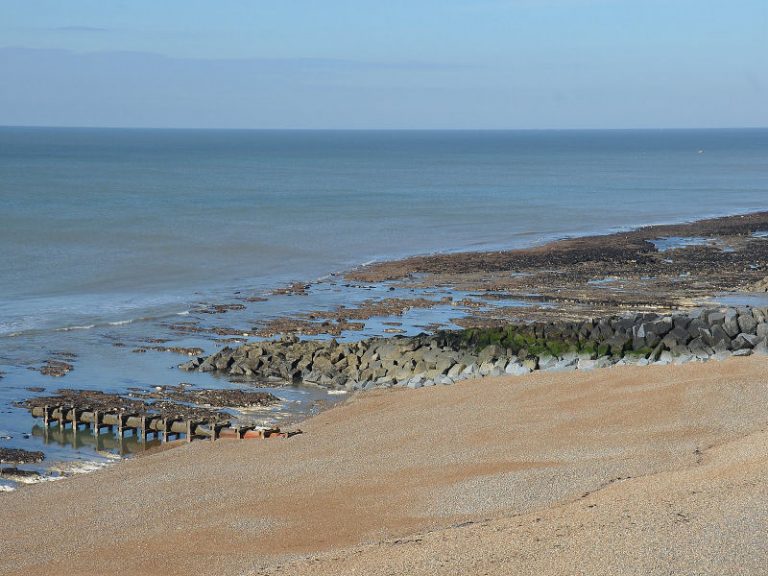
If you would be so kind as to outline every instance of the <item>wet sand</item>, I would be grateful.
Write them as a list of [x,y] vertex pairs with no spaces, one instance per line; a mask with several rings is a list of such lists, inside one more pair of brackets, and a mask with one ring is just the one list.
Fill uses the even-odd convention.
[[149,574],[764,574],[768,553],[768,406],[767,359],[754,357],[679,366],[614,368],[590,372],[546,373],[464,382],[448,387],[363,393],[301,425],[305,433],[289,440],[198,443],[123,463],[92,474],[0,495],[0,574],[43,574],[66,572]]

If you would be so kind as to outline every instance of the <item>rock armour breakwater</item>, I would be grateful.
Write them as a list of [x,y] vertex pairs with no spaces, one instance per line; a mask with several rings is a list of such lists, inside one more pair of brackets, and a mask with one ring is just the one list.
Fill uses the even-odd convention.
[[757,307],[699,309],[667,315],[638,313],[572,322],[513,324],[490,328],[446,331],[409,337],[374,338],[353,342],[299,340],[296,336],[249,344],[233,349],[228,347],[208,357],[199,357],[179,366],[183,370],[217,371],[244,380],[316,384],[324,387],[354,390],[396,386],[415,388],[486,376],[519,375],[536,370],[582,370],[621,364],[681,363],[724,358],[731,355],[768,354],[768,308]]

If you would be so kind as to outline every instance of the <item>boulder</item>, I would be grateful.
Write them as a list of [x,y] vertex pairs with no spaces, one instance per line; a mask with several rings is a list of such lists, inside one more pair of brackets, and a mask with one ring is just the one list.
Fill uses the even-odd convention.
[[505,368],[504,372],[509,375],[517,376],[527,374],[533,370],[529,367],[525,366],[517,360],[514,360],[509,362]]
[[753,354],[764,356],[768,355],[768,339],[764,338],[758,340],[753,349]]
[[615,363],[615,359],[609,356],[600,356],[596,361],[595,368],[603,368],[611,366]]
[[725,313],[725,318],[724,322],[723,327],[726,333],[732,338],[736,337],[741,331],[739,327],[738,320],[738,314],[735,309],[729,308]]
[[201,372],[209,372],[214,371],[217,369],[215,365],[215,356],[211,356],[206,359],[199,365],[198,370]]
[[481,376],[485,376],[490,374],[495,367],[494,361],[487,360],[481,364],[479,368],[479,372]]
[[559,359],[553,356],[540,356],[538,363],[538,368],[541,370],[547,370],[555,366],[559,360]]
[[[662,339],[665,343],[672,342],[676,342],[684,344],[688,342],[691,338],[691,337],[687,328],[685,329],[676,326]],[[669,347],[669,344],[666,345]]]
[[710,311],[705,314],[706,319],[706,323],[710,326],[717,324],[722,324],[725,319],[725,313],[718,310],[713,310],[715,311]]
[[233,364],[234,360],[232,357],[231,353],[224,353],[216,359],[213,363],[214,367],[219,371],[225,371]]
[[677,314],[672,316],[673,329],[677,329],[687,331],[688,326],[691,321],[691,316],[684,314]]
[[700,320],[694,318],[688,328],[688,333],[692,340],[701,339],[710,346],[713,343],[712,334],[708,326]]
[[185,371],[189,371],[197,369],[201,364],[203,362],[203,358],[197,357],[189,361],[179,365],[178,368]]
[[333,363],[329,357],[324,355],[316,355],[312,363],[312,369],[323,372],[328,371],[334,369]]
[[414,389],[423,387],[424,379],[423,377],[419,376],[415,376],[408,380],[408,381],[406,386],[409,388]]
[[610,348],[611,354],[618,357],[622,356],[626,349],[630,348],[630,338],[626,335],[618,334],[606,341],[606,343]]
[[454,365],[455,364],[454,360],[450,357],[445,357],[438,359],[435,363],[435,369],[438,373],[443,374],[447,374]]
[[378,351],[380,359],[387,360],[396,360],[401,357],[400,347],[393,344],[385,344],[380,346]]
[[759,340],[757,336],[745,333],[740,333],[732,342],[732,348],[734,351],[738,351],[746,349],[752,349]]
[[491,344],[483,348],[478,355],[477,359],[478,363],[482,364],[482,363],[495,360],[501,357],[505,354],[505,349],[499,345],[495,344]]
[[588,358],[580,358],[577,363],[576,368],[579,370],[594,370],[597,366],[597,360]]
[[553,366],[548,370],[553,371],[564,371],[573,370],[577,369],[577,366],[579,359],[575,357],[568,358],[564,358],[560,360]]
[[680,365],[688,363],[694,360],[695,358],[693,355],[689,354],[682,354],[680,355],[675,357],[673,361],[674,364]]
[[538,369],[539,365],[538,357],[533,356],[529,356],[524,358],[521,363],[523,367],[531,371]]
[[758,324],[751,312],[752,311],[743,311],[739,313],[738,320],[738,324],[739,328],[742,333],[751,334],[756,334],[757,323]]
[[725,350],[730,349],[732,337],[725,331],[724,326],[719,324],[712,326],[711,331],[712,347]]
[[462,376],[469,378],[479,375],[479,371],[477,365],[472,363],[465,367],[465,369],[461,373]]
[[463,371],[467,366],[460,362],[455,364],[451,367],[447,373],[447,376],[453,379],[457,378]]

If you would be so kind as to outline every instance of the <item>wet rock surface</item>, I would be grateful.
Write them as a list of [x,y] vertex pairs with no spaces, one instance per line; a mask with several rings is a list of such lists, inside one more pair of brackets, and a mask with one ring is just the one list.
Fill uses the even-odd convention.
[[198,389],[191,388],[187,385],[182,384],[178,386],[169,386],[148,392],[132,392],[133,397],[158,400],[169,400],[193,404],[201,406],[211,406],[221,408],[249,408],[267,406],[277,403],[281,400],[272,393],[237,389]]
[[343,318],[338,318],[331,320],[315,320],[313,316],[312,318],[284,318],[274,319],[266,322],[264,326],[254,328],[254,332],[257,336],[264,337],[271,337],[277,334],[290,333],[299,333],[307,336],[314,335],[319,335],[340,336],[343,332],[348,331],[361,330],[365,325],[360,322],[351,322]]
[[741,307],[737,308],[703,308],[671,314],[637,313],[583,320],[510,324],[456,331],[443,331],[411,337],[372,338],[354,342],[301,340],[294,336],[224,349],[208,357],[199,357],[181,365],[181,369],[224,373],[236,379],[274,384],[314,384],[328,388],[363,389],[396,386],[416,388],[438,384],[450,384],[459,380],[507,374],[520,375],[536,370],[581,370],[624,364],[677,363],[725,358],[730,355],[768,354],[768,308]]
[[195,309],[194,312],[204,314],[221,314],[225,313],[229,311],[234,311],[246,309],[245,305],[236,303],[234,304],[211,304],[204,307]]
[[284,287],[278,288],[272,291],[272,295],[283,295],[302,296],[306,296],[311,285],[301,282],[293,282]]
[[54,360],[48,360],[39,370],[40,374],[56,377],[60,377],[65,375],[74,369],[73,365],[66,362]]
[[43,461],[44,457],[43,452],[18,449],[0,448],[0,462],[20,465],[21,464],[35,464]]
[[156,346],[143,346],[133,349],[132,352],[137,353],[143,353],[149,351],[169,352],[189,356],[194,356],[202,354],[203,352],[202,348],[196,347],[174,347],[160,346],[154,345]]
[[[483,311],[477,310],[457,323],[465,327],[488,326],[500,321],[537,321],[587,318],[641,310],[665,313],[691,307],[704,298],[723,291],[765,291],[768,256],[768,211],[675,225],[653,226],[615,234],[567,239],[532,248],[494,252],[441,254],[380,263],[356,269],[345,276],[350,280],[368,282],[394,281],[398,287],[426,288],[440,287],[473,292],[479,297],[484,294],[504,295],[497,300],[509,299],[531,302],[531,307],[502,306]],[[706,242],[689,242],[693,239],[702,239]]]
[[[261,325],[252,327],[252,333],[259,337],[268,338],[283,334],[301,334],[305,336],[325,335],[339,337],[345,332],[362,330],[365,326],[363,321],[375,317],[388,317],[401,316],[413,308],[429,308],[450,303],[451,297],[444,297],[438,300],[433,300],[425,298],[395,298],[369,299],[354,307],[341,306],[333,310],[318,310],[291,317],[276,318],[268,321]],[[397,333],[394,329],[389,333]]]
[[16,403],[18,407],[28,408],[50,406],[72,406],[85,407],[106,412],[111,411],[138,412],[146,406],[143,402],[126,398],[121,395],[92,390],[60,389],[55,391],[53,395],[35,397]]
[[223,390],[213,389],[194,390],[182,385],[177,386],[161,387],[150,391],[135,389],[126,396],[91,390],[61,389],[50,396],[33,397],[17,404],[27,409],[49,406],[75,406],[79,409],[90,409],[105,412],[121,412],[137,414],[145,413],[167,417],[210,420],[231,418],[231,414],[226,413],[224,409],[250,408],[274,404],[280,401],[276,396],[263,392],[232,389]]
[[50,358],[44,362],[42,366],[38,367],[30,367],[31,370],[35,370],[46,376],[61,377],[74,370],[73,362],[78,358],[76,354],[69,352],[53,352]]
[[750,287],[750,291],[757,292],[768,292],[768,277],[767,277],[757,282]]

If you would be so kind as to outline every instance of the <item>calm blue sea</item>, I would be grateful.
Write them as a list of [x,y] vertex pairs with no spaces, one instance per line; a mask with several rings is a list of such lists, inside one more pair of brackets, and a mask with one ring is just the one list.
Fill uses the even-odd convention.
[[270,286],[290,279],[308,279],[372,260],[427,252],[519,246],[554,237],[767,208],[768,204],[768,130],[467,132],[349,131],[232,131],[0,128],[0,333],[130,319],[183,308],[200,295],[226,287]]
[[[440,251],[475,250],[530,245],[554,238],[768,208],[768,130],[550,131],[236,131],[8,128],[0,128],[0,373],[0,408],[23,395],[30,384],[51,388],[59,386],[123,389],[127,386],[178,382],[178,375],[166,376],[171,359],[137,360],[137,355],[118,355],[110,342],[124,338],[155,333],[154,324],[187,312],[198,302],[230,298],[235,291],[263,292],[291,280],[310,280],[373,260]],[[26,369],[58,349],[78,353],[77,370],[57,382]],[[262,315],[308,305],[289,298],[248,310],[244,325]],[[24,426],[12,410],[0,413],[0,428],[18,440]],[[349,298],[341,290],[317,296],[329,306]]]

